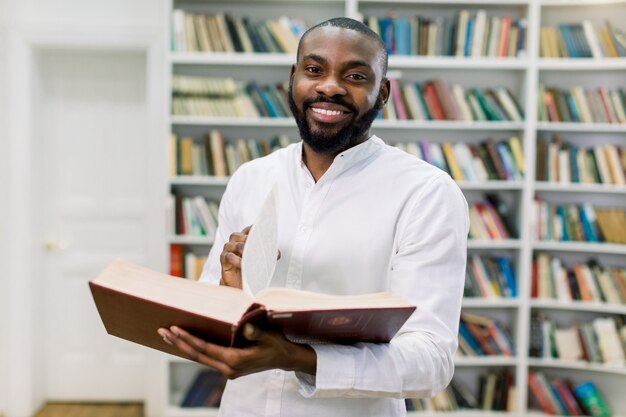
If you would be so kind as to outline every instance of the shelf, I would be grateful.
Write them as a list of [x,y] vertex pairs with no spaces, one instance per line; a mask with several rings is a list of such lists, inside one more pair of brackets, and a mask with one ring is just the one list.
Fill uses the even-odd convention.
[[174,52],[169,55],[169,60],[171,64],[204,65],[247,65],[255,67],[258,66],[289,66],[295,63],[296,59],[295,55],[279,53],[228,53],[186,52]]
[[626,315],[626,305],[612,304],[595,302],[577,301],[561,301],[554,299],[530,299],[530,308],[552,309],[556,310],[583,311],[600,313],[617,314]]
[[595,6],[603,4],[618,4],[623,3],[623,0],[540,0],[540,6],[563,6],[567,7],[576,6]]
[[535,241],[533,244],[533,250],[539,250],[569,252],[596,253],[594,254],[621,254],[626,255],[626,245],[620,244],[604,243],[582,242],[568,242],[546,241]]
[[395,4],[411,4],[415,5],[426,4],[433,4],[437,5],[441,4],[462,5],[493,5],[513,6],[518,5],[528,5],[530,0],[395,0],[391,1],[387,0],[359,0],[359,3],[366,4],[374,4],[389,5],[390,3]]
[[172,244],[195,245],[213,245],[213,239],[209,237],[203,236],[185,236],[179,235],[177,236],[171,236],[169,239],[169,243]]
[[613,373],[621,375],[626,375],[626,366],[614,366],[598,363],[594,363],[583,361],[571,361],[556,359],[550,359],[528,358],[528,365],[532,367],[560,368],[569,369],[607,373]]
[[396,69],[436,68],[445,69],[453,69],[476,70],[484,69],[505,70],[525,70],[528,65],[528,61],[524,59],[512,58],[461,58],[453,56],[409,56],[391,55],[389,58],[389,69]]
[[228,182],[230,177],[204,176],[178,176],[176,177],[171,177],[169,181],[171,185],[175,185],[182,186],[191,185],[195,186],[199,185],[204,186],[216,186],[225,187]]
[[468,243],[467,245],[468,249],[519,249],[521,246],[521,242],[517,239],[488,240],[468,239]]
[[[497,417],[518,416],[517,413],[506,412],[492,411],[481,410],[475,409],[477,410],[460,410],[452,412],[419,411],[407,412],[407,417],[423,417],[427,416],[442,417]],[[557,417],[555,416],[549,416],[552,417]]]
[[545,122],[537,122],[537,131],[566,132],[582,132],[605,133],[626,133],[626,124],[591,123],[567,123]]
[[478,181],[474,182],[466,181],[457,181],[457,185],[463,190],[523,190],[523,181]]
[[501,297],[497,298],[470,297],[462,299],[462,308],[488,308],[492,309],[509,308],[515,308],[519,307],[520,303],[519,298],[505,298]]
[[237,117],[218,117],[196,116],[183,116],[171,115],[170,120],[172,125],[185,125],[208,126],[234,126],[271,127],[296,127],[295,120],[292,118],[259,118]]
[[513,357],[501,356],[488,356],[468,357],[456,357],[454,361],[456,367],[485,367],[510,366],[517,366],[517,358]]
[[542,58],[538,62],[538,69],[546,71],[595,71],[618,70],[626,70],[626,59],[622,58],[605,58],[601,59],[589,58],[579,58],[575,59],[569,58],[552,59]]
[[[441,68],[446,69],[477,69],[525,70],[528,65],[527,59],[509,58],[461,58],[454,56],[410,56],[390,55],[389,60],[389,69]],[[186,52],[172,52],[169,56],[170,63],[174,65],[202,65],[271,66],[288,67],[296,62],[296,55],[277,53],[228,53]]]
[[547,182],[535,182],[534,187],[535,191],[563,192],[564,193],[588,193],[611,194],[622,194],[626,195],[626,189],[623,185],[603,184],[594,184],[572,183],[566,184]]
[[403,120],[375,120],[373,124],[373,128],[398,129],[442,130],[461,130],[465,131],[470,130],[475,131],[524,130],[524,122],[477,122],[455,121],[425,121]]

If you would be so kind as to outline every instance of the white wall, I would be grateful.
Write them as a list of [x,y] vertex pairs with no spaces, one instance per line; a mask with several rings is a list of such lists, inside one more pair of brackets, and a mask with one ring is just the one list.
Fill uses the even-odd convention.
[[[54,32],[65,33],[96,34],[121,28],[131,36],[135,32],[158,31],[163,30],[165,2],[161,0],[91,0],[86,2],[81,0],[0,0],[0,193],[8,189],[10,183],[8,164],[11,138],[7,137],[8,109],[5,100],[11,80],[8,80],[7,59],[11,52],[9,41],[15,37],[20,38],[25,34],[41,32],[49,34]],[[0,265],[6,265],[9,261],[7,255],[10,237],[5,231],[10,220],[7,199],[0,197]],[[11,315],[8,310],[9,302],[4,298],[9,292],[10,278],[0,274],[0,329],[8,329],[9,325],[8,319]],[[12,359],[9,350],[9,333],[0,330],[0,376],[5,376],[9,370],[9,364]],[[7,398],[9,379],[0,377],[0,416],[9,417],[20,417],[11,414],[13,399]]]
[[[5,0],[0,0],[0,190],[7,190],[7,162],[8,144],[6,128],[6,92],[7,88],[6,75],[6,56],[7,52],[6,41],[6,29],[9,11],[8,6]],[[8,236],[3,232],[6,228],[7,215],[6,214],[6,206],[0,201],[0,265],[6,265],[6,251]],[[2,298],[2,294],[7,294],[7,276],[0,278],[0,329],[6,329],[8,313],[6,307],[9,304]],[[0,332],[0,375],[7,375],[7,354],[6,350],[7,342],[7,336],[6,332]],[[0,378],[0,416],[5,414],[7,386],[7,378]]]

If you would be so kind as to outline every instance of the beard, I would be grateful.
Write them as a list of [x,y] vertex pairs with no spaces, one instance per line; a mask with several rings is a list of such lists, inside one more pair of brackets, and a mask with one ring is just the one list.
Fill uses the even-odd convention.
[[[380,92],[373,107],[366,112],[357,120],[358,109],[351,104],[344,102],[342,98],[336,97],[319,96],[305,100],[302,105],[302,112],[298,109],[293,98],[292,83],[290,83],[288,93],[289,106],[296,121],[302,140],[316,153],[328,155],[335,155],[363,141],[363,137],[369,130],[373,122],[384,105]],[[338,131],[334,131],[329,129],[322,129],[313,133],[306,117],[306,109],[315,103],[321,102],[334,103],[345,107],[350,110],[353,115],[352,120],[345,126]]]

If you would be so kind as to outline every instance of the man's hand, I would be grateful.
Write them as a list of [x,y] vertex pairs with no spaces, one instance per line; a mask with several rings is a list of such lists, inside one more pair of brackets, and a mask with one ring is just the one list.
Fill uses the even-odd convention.
[[225,244],[220,257],[221,269],[221,276],[220,285],[224,285],[241,289],[242,287],[242,282],[241,265],[244,247],[247,237],[252,226],[248,226],[240,232],[231,234],[229,241]]
[[245,338],[256,343],[244,348],[232,348],[216,345],[202,340],[175,326],[168,329],[162,328],[158,329],[158,333],[168,343],[176,347],[190,359],[215,369],[229,379],[233,379],[246,375],[272,369],[281,369],[291,371],[299,371],[314,375],[316,371],[316,353],[310,346],[297,344],[288,341],[281,333],[270,331],[263,331],[250,324],[245,324],[243,333]]

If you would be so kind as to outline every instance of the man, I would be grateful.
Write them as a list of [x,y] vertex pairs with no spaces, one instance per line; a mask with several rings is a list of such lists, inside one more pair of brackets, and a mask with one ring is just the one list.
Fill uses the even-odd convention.
[[380,38],[363,24],[347,18],[335,18],[311,28],[300,40],[296,64],[291,69],[289,101],[303,141],[242,166],[232,177],[220,205],[219,229],[202,280],[241,288],[241,260],[247,233],[269,191],[276,186],[278,200],[280,258],[270,285],[336,294],[353,294],[388,291],[406,296],[418,309],[389,344],[360,343],[352,346],[334,345],[301,345],[288,342],[283,335],[247,326],[244,335],[256,343],[244,349],[219,347],[198,339],[179,328],[159,329],[161,335],[192,359],[217,369],[230,379],[224,394],[219,416],[398,416],[406,414],[403,398],[432,396],[444,388],[451,380],[465,269],[467,221],[467,205],[459,189],[446,173],[385,144],[370,132],[371,123],[390,96],[390,83],[385,77],[388,58]]

